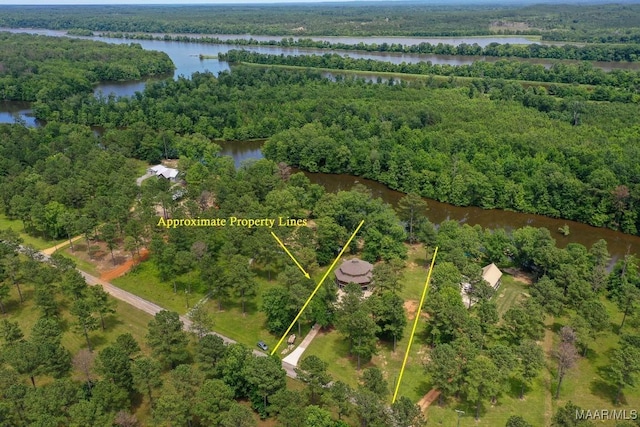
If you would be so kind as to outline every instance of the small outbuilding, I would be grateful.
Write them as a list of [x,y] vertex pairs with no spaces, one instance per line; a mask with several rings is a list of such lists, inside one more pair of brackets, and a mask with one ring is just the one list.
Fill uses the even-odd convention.
[[355,283],[361,286],[362,291],[367,291],[372,282],[373,266],[371,263],[355,258],[343,262],[337,270],[335,270],[336,284],[341,289],[349,283]]
[[501,270],[493,263],[492,263],[482,268],[482,277],[495,291],[499,288],[501,281],[502,274]]
[[[497,291],[501,283],[501,278],[503,274],[499,268],[493,263],[492,263],[482,268],[482,279],[490,285],[493,289]],[[473,291],[473,287],[470,283],[466,282],[460,284],[460,289],[461,295],[463,302],[466,306],[470,308],[474,303],[469,295]]]

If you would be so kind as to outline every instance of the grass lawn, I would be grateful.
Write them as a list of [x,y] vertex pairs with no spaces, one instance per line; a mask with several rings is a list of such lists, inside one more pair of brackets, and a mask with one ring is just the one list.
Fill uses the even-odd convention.
[[[617,332],[622,319],[622,314],[617,309],[615,305],[605,298],[600,299],[606,306],[611,318],[611,330],[599,334],[589,346],[586,357],[581,357],[573,368],[566,374],[561,387],[559,399],[554,402],[554,410],[560,406],[564,406],[569,399],[575,404],[583,409],[624,409],[631,410],[640,408],[640,384],[633,387],[628,386],[623,389],[620,405],[614,406],[616,387],[609,383],[604,376],[604,368],[609,364],[609,356],[612,349],[619,347],[619,336]],[[552,387],[554,393],[557,385],[556,371],[558,367],[554,362],[550,362],[550,370],[553,376]],[[568,316],[556,320],[554,330],[569,322]],[[638,332],[626,324],[623,333],[636,333]],[[554,335],[554,348],[558,343],[558,336]]]
[[[257,293],[255,297],[246,299],[246,313],[243,315],[240,298],[233,296],[223,301],[221,312],[218,308],[218,300],[208,300],[205,305],[208,311],[212,314],[214,322],[213,330],[248,346],[253,349],[258,341],[262,340],[272,349],[280,338],[270,334],[265,328],[266,317],[264,312],[260,311],[262,304],[262,293],[278,285],[275,280],[271,282],[257,275]],[[173,294],[173,284],[169,282],[163,282],[159,280],[156,267],[148,260],[137,265],[135,269],[123,276],[113,280],[113,284],[132,293],[155,303],[167,309],[183,314],[188,312],[185,290],[187,282],[196,283],[200,280],[191,273],[184,275],[177,279],[177,293]],[[205,297],[204,286],[193,286],[189,295],[189,308]],[[310,329],[310,325],[303,325],[302,330],[303,337]],[[298,335],[298,329],[295,325],[291,332]],[[285,345],[281,345],[280,349],[284,349]]]
[[544,405],[545,393],[543,379],[539,376],[534,382],[532,390],[526,392],[523,400],[519,399],[518,390],[514,390],[500,397],[495,405],[491,405],[490,401],[484,401],[482,406],[479,420],[475,421],[475,406],[463,404],[451,399],[441,407],[435,402],[429,407],[426,413],[429,426],[455,426],[459,417],[456,410],[465,412],[460,417],[460,427],[480,426],[491,427],[504,426],[511,415],[519,415],[534,426],[546,426],[544,415]]
[[[114,302],[115,313],[105,317],[106,330],[103,332],[101,328],[88,334],[94,350],[99,350],[115,340],[118,335],[130,332],[145,351],[144,338],[151,316],[127,304],[115,299],[110,299]],[[5,318],[11,321],[18,322],[26,338],[29,337],[31,329],[40,316],[40,311],[34,303],[33,287],[29,286],[23,286],[24,303],[20,304],[16,288],[12,287],[10,295],[6,304],[8,313]],[[84,336],[73,331],[72,326],[75,320],[69,312],[66,301],[61,305],[63,332],[62,344],[73,354],[87,346]]]
[[23,225],[22,221],[18,220],[12,220],[8,219],[4,214],[0,214],[0,229],[11,229],[19,234],[23,240],[25,244],[29,245],[39,250],[45,249],[56,245],[65,241],[65,239],[57,240],[49,240],[38,237],[36,237],[26,234],[23,230]]
[[112,281],[113,284],[132,293],[155,303],[168,310],[184,314],[188,311],[187,302],[190,308],[204,297],[204,292],[200,291],[199,287],[194,285],[188,295],[185,291],[188,289],[187,283],[198,283],[199,279],[197,279],[193,273],[188,273],[176,279],[176,284],[177,292],[173,294],[173,282],[162,282],[158,277],[157,270],[152,262],[142,262],[135,267],[127,274]]
[[498,313],[501,318],[507,310],[517,302],[528,296],[528,285],[516,280],[510,275],[505,273],[502,277],[500,286],[496,294],[493,299],[496,303]]
[[78,256],[73,252],[69,249],[68,245],[63,249],[57,251],[67,258],[73,260],[77,268],[96,277],[100,277],[100,273],[97,268],[95,264],[88,261]]
[[[356,358],[349,357],[349,343],[341,334],[334,330],[321,333],[314,339],[304,355],[314,354],[329,364],[328,370],[335,380],[340,380],[354,387],[358,385],[359,377]],[[421,332],[424,328],[424,321],[420,321],[418,327],[399,390],[398,396],[406,396],[416,403],[430,388],[423,368],[424,344],[422,340]],[[362,363],[361,369],[373,366],[380,368],[384,374],[389,386],[389,402],[390,402],[399,374],[413,324],[414,317],[410,313],[408,322],[405,328],[403,339],[398,341],[395,353],[392,344],[383,342],[378,343],[377,353],[368,364]],[[417,306],[427,277],[428,267],[425,260],[426,252],[422,246],[411,246],[408,254],[407,267],[403,280],[403,289],[398,293],[403,299],[415,301]]]
[[[240,299],[236,297],[229,298],[222,302],[222,310],[219,310],[218,300],[209,300],[206,304],[207,310],[212,314],[214,321],[214,330],[252,348],[256,347],[256,343],[261,340],[267,344],[270,352],[281,337],[270,334],[265,328],[266,316],[261,310],[263,293],[279,285],[275,280],[269,281],[260,277],[255,277],[258,285],[256,296],[245,303],[246,313],[242,314],[242,307]],[[309,332],[312,325],[301,323],[302,338]],[[297,343],[301,342],[297,325],[294,325],[290,332],[298,336]],[[277,353],[283,357],[281,353],[286,347],[286,342],[280,345]]]
[[[378,344],[378,352],[369,363],[361,363],[361,372],[357,371],[357,358],[349,356],[349,342],[336,330],[318,334],[305,353],[305,355],[315,355],[329,364],[328,370],[334,380],[344,382],[355,388],[358,385],[360,374],[366,368],[376,366],[382,370],[389,387],[389,403],[397,382],[402,362],[408,341],[409,331],[406,332],[404,339],[399,341],[396,352],[392,352],[392,346],[385,343]],[[415,338],[403,377],[398,396],[406,396],[416,403],[430,389],[424,372],[422,359],[424,351],[418,339]]]

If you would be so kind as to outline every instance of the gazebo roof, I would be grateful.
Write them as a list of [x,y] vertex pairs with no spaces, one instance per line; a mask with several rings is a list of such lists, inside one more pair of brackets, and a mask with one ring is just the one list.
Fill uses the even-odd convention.
[[371,282],[372,278],[372,269],[373,267],[371,263],[356,258],[343,262],[339,268],[335,272],[336,277],[339,282],[346,283],[367,284]]

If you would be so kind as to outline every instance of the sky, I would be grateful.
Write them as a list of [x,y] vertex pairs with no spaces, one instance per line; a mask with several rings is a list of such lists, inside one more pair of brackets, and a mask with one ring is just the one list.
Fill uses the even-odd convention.
[[[182,4],[228,4],[251,3],[307,3],[330,2],[344,2],[345,0],[253,0],[187,0],[183,1],[171,0],[0,0],[0,5],[57,5],[62,4],[66,5],[99,4],[173,4],[177,5]],[[370,0],[346,0],[348,1],[372,1]],[[399,1],[397,0],[378,0],[381,1]]]

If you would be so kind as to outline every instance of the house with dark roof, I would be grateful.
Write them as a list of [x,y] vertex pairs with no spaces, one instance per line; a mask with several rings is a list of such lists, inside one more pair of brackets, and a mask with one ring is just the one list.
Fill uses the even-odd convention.
[[353,259],[344,261],[337,270],[335,270],[336,285],[341,289],[349,283],[355,283],[361,286],[362,291],[368,291],[372,281],[372,274],[373,266],[371,263],[355,258]]

